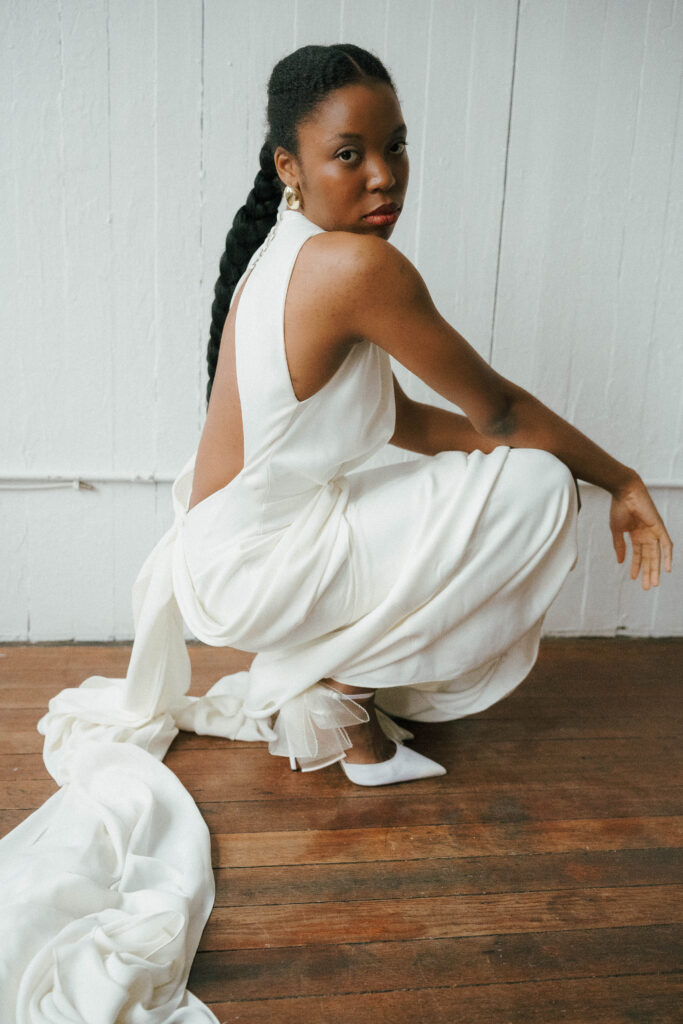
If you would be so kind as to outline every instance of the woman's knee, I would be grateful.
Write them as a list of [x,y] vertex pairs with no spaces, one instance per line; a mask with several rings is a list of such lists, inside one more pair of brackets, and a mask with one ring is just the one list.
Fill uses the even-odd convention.
[[540,449],[512,449],[517,454],[521,472],[520,486],[526,490],[531,504],[547,508],[552,505],[562,518],[572,515],[578,508],[578,486],[575,478],[566,464],[550,452]]

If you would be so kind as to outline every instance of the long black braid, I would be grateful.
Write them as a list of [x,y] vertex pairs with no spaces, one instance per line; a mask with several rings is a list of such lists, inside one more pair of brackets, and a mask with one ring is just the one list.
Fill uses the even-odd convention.
[[297,158],[298,154],[297,127],[329,93],[338,88],[370,78],[396,88],[387,70],[375,55],[353,44],[334,44],[329,46],[309,45],[302,47],[280,60],[273,69],[268,83],[267,136],[260,153],[260,168],[245,204],[238,210],[226,238],[225,250],[220,260],[220,274],[215,286],[207,358],[208,373],[207,404],[210,398],[223,329],[235,287],[246,268],[250,258],[263,242],[274,224],[282,195],[283,185],[276,172],[273,154],[279,145]]

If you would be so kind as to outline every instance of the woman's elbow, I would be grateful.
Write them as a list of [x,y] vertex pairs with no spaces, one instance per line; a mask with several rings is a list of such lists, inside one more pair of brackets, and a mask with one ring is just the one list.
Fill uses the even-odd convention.
[[499,400],[489,406],[486,410],[486,415],[482,418],[483,422],[475,424],[477,430],[483,435],[499,442],[511,437],[516,431],[519,423],[519,416],[516,404],[516,397],[507,390],[500,394]]

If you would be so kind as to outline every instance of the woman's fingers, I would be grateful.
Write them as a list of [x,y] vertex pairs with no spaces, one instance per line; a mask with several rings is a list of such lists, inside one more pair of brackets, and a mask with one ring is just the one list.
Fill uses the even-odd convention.
[[665,571],[672,572],[673,548],[673,543],[665,528],[662,526],[663,536],[661,542],[664,558],[664,565]]
[[642,558],[643,567],[642,574],[642,588],[647,591],[651,586],[657,586],[659,581],[660,551],[659,543],[655,541],[646,543],[643,547]]
[[641,557],[643,564],[643,574],[642,583],[643,589],[648,589],[659,585],[661,573],[662,554],[664,558],[664,569],[670,572],[672,568],[673,544],[662,522],[656,529],[656,537],[641,544]]
[[623,563],[626,555],[626,545],[623,533],[619,531],[614,530],[612,531],[613,541],[613,545],[615,550],[618,563]]
[[643,589],[648,590],[659,585],[663,558],[665,571],[672,570],[673,544],[664,524],[644,485],[641,490],[637,490],[623,497],[613,499],[610,515],[610,524],[617,560],[620,564],[625,560],[626,552],[625,533],[629,535],[632,548],[632,558],[630,570],[631,579],[636,580],[640,574]]
[[637,580],[639,571],[642,571],[642,584],[643,590],[648,590],[652,587],[658,587],[661,570],[661,545],[657,539],[649,541],[639,542],[633,541],[633,560],[631,564],[631,580]]

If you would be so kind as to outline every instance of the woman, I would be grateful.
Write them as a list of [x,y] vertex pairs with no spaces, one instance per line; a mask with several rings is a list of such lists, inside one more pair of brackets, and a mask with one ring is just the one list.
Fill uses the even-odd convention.
[[[610,524],[618,562],[625,560],[625,532],[633,543],[632,579],[641,575],[644,590],[659,583],[661,557],[671,570],[672,542],[641,479],[517,385],[497,374],[437,312],[419,273],[388,241],[404,204],[409,175],[405,124],[393,83],[379,59],[354,45],[304,46],[275,65],[268,87],[268,133],[253,191],[235,219],[222,257],[209,344],[208,414],[194,464],[180,479],[191,491],[183,526],[184,560],[173,576],[178,604],[189,627],[204,641],[259,652],[252,666],[244,709],[254,717],[276,714],[271,752],[289,755],[292,767],[317,768],[338,760],[352,782],[375,785],[444,773],[444,768],[400,743],[410,735],[379,709],[417,720],[445,720],[478,711],[504,696],[524,678],[536,658],[543,616],[575,561],[576,478],[596,484],[612,494]],[[408,399],[391,373],[391,355],[464,411],[464,416]],[[387,442],[419,454],[410,462],[366,470],[362,464]]]
[[[411,735],[385,712],[425,721],[447,720],[484,708],[516,687],[534,663],[544,614],[575,559],[576,477],[596,483],[612,494],[610,521],[618,562],[625,559],[625,531],[634,545],[631,575],[646,588],[658,585],[661,557],[671,570],[672,543],[641,479],[524,391],[495,373],[438,314],[416,269],[387,242],[405,197],[408,178],[405,127],[392,82],[379,60],[355,46],[303,47],[276,65],[269,84],[269,133],[253,191],[229,233],[213,310],[208,414],[200,445],[173,485],[175,521],[145,561],[132,590],[136,635],[125,680],[95,676],[53,698],[40,724],[46,765],[62,788],[0,844],[0,900],[5,910],[0,935],[0,1015],[1,1019],[93,1019],[216,1020],[185,990],[188,972],[214,897],[208,829],[178,779],[159,763],[180,727],[246,740],[269,739],[271,753],[287,755],[307,771],[338,761],[352,782],[372,786],[443,773],[445,769],[401,743]],[[186,697],[191,675],[179,609],[200,640],[258,652],[248,673],[225,677],[203,698]],[[392,377],[390,354],[463,409],[465,417],[410,400]],[[364,463],[388,442],[417,453],[413,461],[371,470]],[[292,209],[280,209],[283,185],[295,199]]]

